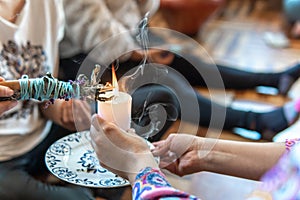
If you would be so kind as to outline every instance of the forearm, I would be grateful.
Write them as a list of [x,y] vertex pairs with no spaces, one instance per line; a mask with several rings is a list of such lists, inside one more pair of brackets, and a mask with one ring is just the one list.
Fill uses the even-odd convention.
[[209,154],[202,159],[204,160],[203,169],[205,171],[209,171],[217,173],[225,174],[239,177],[258,180],[261,176],[273,166],[277,163],[278,159],[282,156],[285,151],[285,143],[259,143],[241,142],[237,142],[222,140],[218,140],[212,150]]

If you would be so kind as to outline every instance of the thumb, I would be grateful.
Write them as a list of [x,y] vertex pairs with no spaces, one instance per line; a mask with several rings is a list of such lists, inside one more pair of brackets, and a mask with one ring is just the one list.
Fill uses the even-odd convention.
[[95,140],[99,134],[102,134],[103,132],[102,125],[104,120],[97,114],[94,114],[92,117],[91,123],[90,134],[91,138]]
[[94,126],[94,128],[98,131],[100,131],[101,130],[103,125],[105,122],[105,120],[101,118],[98,114],[94,114],[92,117],[92,121],[91,122],[92,126]]

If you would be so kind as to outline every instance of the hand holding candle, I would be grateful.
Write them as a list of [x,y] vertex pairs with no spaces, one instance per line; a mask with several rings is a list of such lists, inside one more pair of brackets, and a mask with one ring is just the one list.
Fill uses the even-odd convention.
[[104,94],[99,94],[103,96],[109,100],[103,101],[97,101],[98,114],[104,119],[107,121],[115,123],[115,124],[121,128],[126,131],[130,129],[131,119],[131,110],[132,98],[129,94],[122,92],[118,91],[118,86],[117,79],[115,74],[114,67],[112,67],[112,83],[114,88],[112,92],[107,92]]

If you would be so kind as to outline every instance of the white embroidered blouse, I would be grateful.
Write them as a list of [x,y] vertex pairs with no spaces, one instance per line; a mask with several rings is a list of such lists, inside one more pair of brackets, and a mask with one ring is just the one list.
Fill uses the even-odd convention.
[[[30,78],[41,77],[48,71],[55,75],[58,73],[58,45],[63,37],[64,31],[64,14],[62,0],[27,0],[16,22],[12,23],[0,17],[0,75],[7,80],[19,79],[22,75],[26,74]],[[0,117],[0,161],[8,160],[15,157],[23,154],[29,151],[41,142],[50,129],[51,123],[42,117],[38,106],[38,102],[34,101],[20,101],[16,107],[4,113]]]

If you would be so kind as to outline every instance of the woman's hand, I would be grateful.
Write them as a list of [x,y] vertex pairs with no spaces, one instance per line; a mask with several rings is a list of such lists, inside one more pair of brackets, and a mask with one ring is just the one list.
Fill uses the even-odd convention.
[[68,101],[62,100],[56,100],[55,99],[54,104],[50,104],[48,108],[43,108],[41,109],[45,117],[46,117],[51,120],[52,120],[59,125],[71,131],[79,131],[88,130],[90,126],[91,116],[91,110],[90,106],[87,102],[79,100],[72,100],[72,99]]
[[272,167],[285,152],[285,142],[269,142],[263,143],[235,141],[200,137],[184,134],[171,134],[167,139],[153,144],[155,148],[152,152],[154,156],[160,156],[161,160],[160,166],[180,176],[194,173],[204,171],[223,174],[250,179],[257,180],[268,170]]
[[187,134],[170,134],[167,139],[152,144],[156,147],[152,150],[153,156],[160,156],[160,167],[166,169],[171,172],[180,176],[182,176],[202,171],[202,165],[201,156],[200,151],[201,153],[201,147],[203,143],[203,138]]
[[64,101],[61,106],[61,111],[60,120],[63,126],[64,126],[70,130],[75,130],[79,131],[88,130],[90,126],[91,113],[91,109],[89,104],[87,104],[87,102],[79,100],[70,100],[68,101]]
[[[17,101],[13,100],[9,100],[11,101],[0,101],[0,115],[2,115],[5,111],[9,110],[17,105]],[[14,93],[15,92],[11,89],[5,86],[1,86],[0,84],[0,97],[9,97],[13,95]],[[1,77],[0,78],[0,82],[5,81],[5,79]]]
[[146,167],[158,168],[158,165],[155,160],[149,149],[148,145],[144,139],[138,136],[132,132],[126,132],[116,126],[115,124],[104,121],[99,115],[95,114],[92,118],[92,123],[90,131],[91,137],[91,143],[97,155],[102,166],[128,180],[133,184],[133,183],[138,172],[142,169]]

